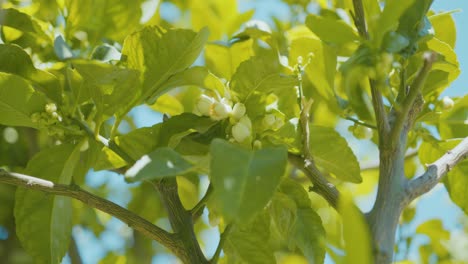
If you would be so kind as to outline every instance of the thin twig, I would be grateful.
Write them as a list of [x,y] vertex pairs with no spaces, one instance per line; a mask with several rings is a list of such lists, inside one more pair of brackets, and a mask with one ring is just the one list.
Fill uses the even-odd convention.
[[207,190],[205,194],[199,202],[190,210],[194,221],[198,219],[201,215],[203,213],[203,209],[205,208],[206,203],[210,197],[213,192],[213,188],[211,183],[210,183]]
[[215,252],[211,260],[210,261],[211,264],[215,264],[217,263],[219,258],[225,242],[232,228],[232,224],[228,224],[225,228],[223,233],[220,236],[220,240],[217,247]]
[[406,204],[434,188],[437,183],[457,164],[462,161],[468,158],[468,137],[461,141],[456,147],[449,151],[435,162],[429,165],[425,173],[414,179],[410,181],[407,185],[405,190],[407,195]]
[[367,127],[372,129],[377,130],[377,127],[374,125],[368,124],[362,121],[352,117],[346,116],[342,118],[353,122],[359,125]]
[[140,232],[144,235],[158,242],[172,250],[176,249],[179,247],[173,235],[130,211],[112,202],[85,191],[76,185],[69,185],[59,184],[46,180],[26,175],[7,171],[0,169],[0,182],[25,188],[44,192],[55,195],[70,197],[78,200],[91,207],[99,210],[115,217],[119,219],[130,227]]

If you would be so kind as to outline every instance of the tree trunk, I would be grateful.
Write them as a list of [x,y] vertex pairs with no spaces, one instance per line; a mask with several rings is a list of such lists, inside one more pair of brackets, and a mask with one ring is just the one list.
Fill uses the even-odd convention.
[[394,146],[390,144],[380,144],[380,171],[378,187],[378,191],[375,204],[368,215],[368,221],[372,239],[374,255],[374,263],[383,264],[392,263],[396,231],[400,216],[405,205],[406,196],[404,190],[407,183],[404,172],[404,163],[406,144],[406,133],[402,133],[399,144]]

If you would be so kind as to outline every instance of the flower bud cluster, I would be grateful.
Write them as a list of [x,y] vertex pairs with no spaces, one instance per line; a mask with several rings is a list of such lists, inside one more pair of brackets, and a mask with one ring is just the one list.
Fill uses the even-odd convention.
[[53,103],[49,103],[44,106],[44,111],[38,112],[33,113],[30,117],[32,122],[36,124],[38,128],[46,128],[49,136],[55,136],[60,139],[64,138],[66,134],[78,134],[80,129],[78,126],[72,124],[66,120],[64,121],[61,114],[58,111],[57,105]]
[[213,98],[206,95],[201,95],[197,102],[196,101],[195,111],[205,116],[209,116],[211,119],[219,121],[225,119],[230,118],[230,122],[233,124],[231,132],[233,137],[235,141],[239,142],[243,142],[252,136],[252,122],[246,114],[246,106],[242,103],[238,102],[233,105],[232,101],[226,98],[224,98],[219,101]]

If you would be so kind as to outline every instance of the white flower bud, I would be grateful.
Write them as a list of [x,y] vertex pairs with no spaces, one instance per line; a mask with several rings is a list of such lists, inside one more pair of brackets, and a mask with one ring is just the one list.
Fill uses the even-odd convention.
[[261,149],[262,147],[262,142],[259,140],[255,140],[253,144],[254,149]]
[[221,120],[227,118],[232,111],[232,110],[231,106],[222,102],[216,102],[211,106],[210,111],[210,117],[214,120]]
[[246,139],[251,135],[251,131],[247,126],[242,123],[239,122],[232,127],[232,134],[234,138],[237,142],[242,142]]
[[451,110],[454,106],[454,102],[450,97],[446,96],[445,95],[442,99],[442,105],[443,109],[447,111]]
[[238,120],[244,116],[246,112],[246,108],[244,104],[242,103],[236,103],[233,108],[233,110],[231,114],[234,119]]
[[267,129],[270,128],[275,124],[276,120],[276,116],[273,114],[269,114],[265,115],[262,121],[263,126]]
[[239,123],[241,123],[245,125],[245,126],[251,130],[252,128],[252,123],[250,119],[247,115],[244,115],[239,121]]
[[46,112],[50,114],[55,113],[57,110],[57,106],[53,103],[48,103],[47,105],[46,103],[45,110]]
[[209,116],[210,114],[210,109],[214,102],[214,99],[210,97],[205,95],[201,95],[196,104],[196,108],[202,115]]

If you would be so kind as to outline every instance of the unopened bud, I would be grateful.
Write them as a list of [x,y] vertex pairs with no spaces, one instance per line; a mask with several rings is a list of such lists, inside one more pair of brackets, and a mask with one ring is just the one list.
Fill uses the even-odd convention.
[[442,99],[442,105],[443,109],[447,111],[451,110],[454,106],[454,102],[450,97],[446,96],[445,95]]
[[232,128],[232,134],[234,138],[237,142],[242,142],[248,138],[251,134],[251,131],[247,126],[242,123],[236,123]]
[[47,105],[46,103],[45,110],[46,112],[50,114],[55,113],[57,110],[57,106],[53,103],[48,103]]
[[238,120],[244,116],[246,112],[246,108],[244,104],[242,103],[236,103],[234,106],[231,114],[234,119]]

